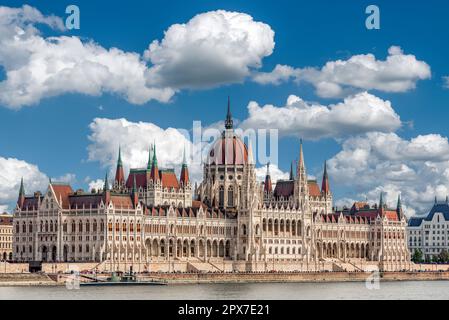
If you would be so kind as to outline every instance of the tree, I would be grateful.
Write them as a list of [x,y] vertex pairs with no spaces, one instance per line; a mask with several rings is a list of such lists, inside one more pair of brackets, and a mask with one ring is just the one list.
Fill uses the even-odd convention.
[[438,257],[440,262],[445,263],[449,261],[449,252],[445,249],[443,249],[439,254],[439,256]]
[[412,261],[416,263],[421,263],[423,260],[423,254],[421,250],[419,249],[415,249],[415,250],[412,257]]

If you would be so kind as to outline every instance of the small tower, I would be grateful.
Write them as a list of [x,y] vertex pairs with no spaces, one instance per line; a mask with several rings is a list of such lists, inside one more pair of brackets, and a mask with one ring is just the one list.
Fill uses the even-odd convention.
[[182,166],[180,178],[180,181],[183,186],[187,186],[189,182],[189,172],[186,157],[186,151],[184,146],[184,148],[183,161]]
[[118,158],[116,171],[115,180],[115,186],[120,189],[122,187],[125,185],[125,178],[122,160],[121,155],[121,147],[119,147]]
[[268,163],[267,166],[267,171],[265,181],[264,188],[264,192],[267,194],[271,194],[272,192],[272,185],[270,171],[270,163]]
[[21,208],[23,207],[25,199],[25,192],[23,179],[22,177],[19,191],[19,195],[17,203],[18,207]]

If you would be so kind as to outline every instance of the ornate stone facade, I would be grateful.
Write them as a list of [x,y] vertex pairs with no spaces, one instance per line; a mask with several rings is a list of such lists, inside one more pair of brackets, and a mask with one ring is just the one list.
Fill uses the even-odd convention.
[[12,243],[13,227],[12,216],[7,214],[1,214],[0,217],[0,261],[7,261],[12,260]]
[[37,193],[26,197],[22,183],[14,219],[14,259],[18,261],[64,261],[110,263],[112,269],[118,265],[188,262],[200,270],[232,270],[244,264],[245,270],[307,270],[321,263],[348,264],[371,263],[385,269],[400,270],[408,268],[410,259],[406,237],[406,221],[399,206],[397,210],[388,210],[382,201],[377,208],[356,205],[350,210],[334,212],[328,174],[325,165],[321,190],[316,181],[309,181],[301,142],[296,174],[291,169],[290,180],[277,182],[273,191],[269,169],[264,184],[256,181],[255,166],[251,144],[247,146],[235,133],[229,105],[223,134],[214,144],[204,165],[203,180],[197,188],[192,188],[186,161],[183,163],[179,180],[173,170],[158,169],[156,146],[150,149],[147,169],[131,169],[126,182],[120,152],[113,187],[109,189],[108,178],[102,191],[87,193],[72,190],[71,186],[51,183],[44,194]]

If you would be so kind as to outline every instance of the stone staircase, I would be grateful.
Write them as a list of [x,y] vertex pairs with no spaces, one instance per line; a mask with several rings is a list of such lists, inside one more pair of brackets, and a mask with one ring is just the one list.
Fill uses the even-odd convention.
[[187,264],[187,270],[190,272],[222,272],[222,270],[217,266],[215,264],[198,260],[199,261],[188,261]]
[[331,262],[332,264],[332,270],[335,272],[363,272],[363,270],[354,264],[349,261],[344,261],[337,259],[326,259],[327,262]]

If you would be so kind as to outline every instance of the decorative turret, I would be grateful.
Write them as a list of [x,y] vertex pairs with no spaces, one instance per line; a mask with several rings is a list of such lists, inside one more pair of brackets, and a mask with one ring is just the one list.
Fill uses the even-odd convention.
[[402,220],[403,214],[402,206],[401,201],[401,197],[399,193],[398,198],[397,207],[396,211],[398,216],[398,220]]
[[232,130],[233,128],[233,121],[231,111],[230,102],[230,98],[228,95],[228,103],[227,114],[225,122],[225,128],[228,130]]
[[25,192],[23,179],[22,177],[19,191],[19,195],[17,203],[20,209],[21,208],[22,208],[24,204],[25,198]]
[[159,173],[158,165],[157,161],[156,150],[156,146],[154,143],[153,155],[151,171],[151,175],[150,176],[154,183],[160,180]]
[[326,195],[330,194],[330,187],[328,175],[327,170],[327,163],[325,160],[324,167],[324,171],[323,175],[322,186],[321,190],[322,194]]
[[270,173],[269,167],[270,169],[270,163],[268,163],[267,166],[267,172],[265,180],[264,188],[264,192],[267,193],[271,193],[272,191],[272,185]]
[[180,180],[181,184],[185,186],[188,185],[189,181],[189,172],[186,157],[186,151],[184,147],[183,162],[181,171]]
[[120,186],[118,187],[124,186],[125,182],[125,178],[122,160],[121,155],[121,147],[119,147],[118,158],[116,172],[115,178],[115,182],[116,186]]
[[103,199],[105,204],[108,205],[110,201],[111,195],[108,178],[108,174],[106,172],[105,178],[103,190]]

